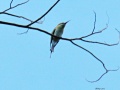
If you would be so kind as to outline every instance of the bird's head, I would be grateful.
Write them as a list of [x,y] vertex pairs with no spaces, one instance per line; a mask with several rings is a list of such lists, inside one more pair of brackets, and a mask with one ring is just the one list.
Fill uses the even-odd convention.
[[61,24],[58,24],[59,27],[63,27],[64,29],[65,26],[70,20],[69,21],[60,23]]

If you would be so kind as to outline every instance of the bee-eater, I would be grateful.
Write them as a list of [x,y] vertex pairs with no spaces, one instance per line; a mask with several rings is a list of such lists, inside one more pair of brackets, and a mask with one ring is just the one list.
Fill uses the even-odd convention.
[[[62,36],[64,29],[65,25],[70,21],[66,21],[68,22],[65,22],[58,24],[52,32],[53,35],[60,37]],[[51,36],[50,45],[50,52],[51,50],[50,58],[53,51],[54,53],[54,49],[57,44],[58,43],[60,39],[56,37]]]

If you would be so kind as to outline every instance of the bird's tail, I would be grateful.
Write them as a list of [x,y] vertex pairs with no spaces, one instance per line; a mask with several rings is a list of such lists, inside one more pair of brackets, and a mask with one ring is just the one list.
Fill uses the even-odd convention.
[[50,54],[50,59],[51,57],[52,52],[54,52],[54,47],[53,44],[50,50],[51,51]]

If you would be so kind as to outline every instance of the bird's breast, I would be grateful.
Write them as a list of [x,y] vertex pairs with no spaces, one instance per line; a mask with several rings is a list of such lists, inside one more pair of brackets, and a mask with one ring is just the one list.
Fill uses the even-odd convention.
[[63,29],[56,29],[55,33],[53,34],[59,37],[61,37],[63,33]]

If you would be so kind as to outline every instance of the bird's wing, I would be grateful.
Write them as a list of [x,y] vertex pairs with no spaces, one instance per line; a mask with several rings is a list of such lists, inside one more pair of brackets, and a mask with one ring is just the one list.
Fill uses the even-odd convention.
[[[53,41],[53,36],[51,36],[50,45],[51,48],[52,39]],[[54,35],[56,29],[54,29],[51,34]]]

